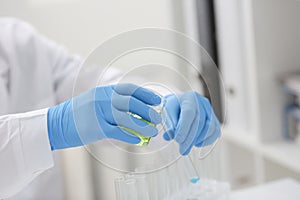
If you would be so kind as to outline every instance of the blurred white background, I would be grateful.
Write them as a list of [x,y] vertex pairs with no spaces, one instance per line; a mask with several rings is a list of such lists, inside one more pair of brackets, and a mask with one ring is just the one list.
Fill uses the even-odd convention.
[[73,53],[78,53],[83,56],[85,56],[100,43],[115,35],[125,31],[145,27],[155,27],[172,28],[171,19],[170,1],[141,1],[135,0],[128,2],[118,0],[106,1],[88,0],[86,1],[80,0],[1,0],[0,14],[3,16],[10,16],[19,18],[29,22],[38,29],[41,33],[66,46]]

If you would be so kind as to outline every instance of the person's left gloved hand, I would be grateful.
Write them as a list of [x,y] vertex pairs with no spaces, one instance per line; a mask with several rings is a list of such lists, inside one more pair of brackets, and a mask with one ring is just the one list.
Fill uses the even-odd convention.
[[209,145],[213,143],[221,134],[220,127],[220,123],[215,115],[210,103],[207,99],[196,92],[192,91],[183,93],[177,96],[173,94],[166,96],[166,102],[165,106],[167,115],[167,130],[164,134],[164,139],[168,140],[175,139],[179,143],[180,149],[180,153],[183,155],[187,155],[191,150],[193,146],[199,147]]

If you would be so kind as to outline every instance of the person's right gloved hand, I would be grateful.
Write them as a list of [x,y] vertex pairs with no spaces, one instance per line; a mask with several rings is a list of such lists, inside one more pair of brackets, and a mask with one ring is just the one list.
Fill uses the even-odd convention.
[[158,125],[161,121],[161,117],[151,106],[159,105],[161,101],[160,97],[147,89],[131,84],[119,84],[101,87],[97,87],[54,107],[49,108],[47,121],[48,123],[48,132],[50,143],[52,150],[79,146],[103,139],[107,138],[111,138],[133,144],[137,144],[141,141],[138,137],[119,127],[121,126],[128,128],[144,135],[153,137],[157,135],[158,131],[155,126],[152,126],[141,120],[135,118],[127,112],[135,113],[147,121]]
[[196,147],[201,147],[213,144],[221,135],[220,124],[208,99],[202,96],[198,93],[194,91],[189,91],[178,95],[172,94],[165,96],[166,101],[165,108],[167,116],[166,124],[168,128],[164,134],[164,139],[169,140],[175,139],[179,145],[179,150],[182,155],[188,155],[194,145]]

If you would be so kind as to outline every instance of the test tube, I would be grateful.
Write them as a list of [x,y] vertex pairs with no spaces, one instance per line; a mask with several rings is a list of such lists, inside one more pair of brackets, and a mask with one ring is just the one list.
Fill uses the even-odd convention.
[[150,200],[149,190],[147,180],[146,181],[146,176],[144,175],[135,175],[134,177],[136,181],[136,184],[138,192],[138,199],[141,200]]
[[[141,142],[136,145],[139,146],[145,146],[149,144],[151,137],[147,136],[144,136],[144,135],[133,130],[123,126],[118,126],[121,128],[135,135],[140,138]],[[159,95],[161,98],[162,99],[161,104],[160,104],[156,106],[152,106],[152,108],[160,114],[162,115],[166,100],[161,96]],[[155,126],[156,125],[150,122],[149,122],[138,115],[131,112],[127,112],[127,113],[135,118],[144,122],[151,126]]]
[[115,186],[116,200],[124,200],[124,198],[126,195],[125,181],[124,177],[120,177],[116,178],[114,182]]
[[197,171],[196,170],[192,162],[192,161],[189,156],[182,156],[178,161],[178,167],[181,172],[180,175],[181,187],[185,187],[189,185],[191,183],[197,183],[200,179],[200,178]]
[[156,172],[152,173],[147,174],[149,182],[150,194],[150,199],[153,200],[157,200],[161,199],[159,197],[159,184],[158,177]]
[[125,181],[125,186],[126,190],[125,194],[126,200],[138,200],[138,192],[137,188],[136,181],[135,179],[128,179],[126,180]]
[[159,170],[156,175],[157,176],[157,180],[158,194],[159,199],[162,199],[166,197],[167,195],[168,197],[169,192],[170,178],[169,180],[168,172],[166,168]]
[[179,184],[178,178],[177,173],[178,175],[178,169],[176,164],[172,164],[174,165],[169,166],[167,170],[169,183],[168,186],[168,193],[166,197],[166,199],[170,198],[172,195],[172,194],[176,193],[180,189]]
[[156,197],[155,197],[157,193],[156,189],[158,189],[155,186],[156,182],[155,184],[154,174],[152,173],[148,173],[144,174],[145,171],[148,171],[149,167],[150,166],[143,166],[135,168],[135,172],[138,173],[139,173],[139,175],[141,175],[145,176],[145,179],[147,183],[147,187],[149,199],[154,200],[156,200]]

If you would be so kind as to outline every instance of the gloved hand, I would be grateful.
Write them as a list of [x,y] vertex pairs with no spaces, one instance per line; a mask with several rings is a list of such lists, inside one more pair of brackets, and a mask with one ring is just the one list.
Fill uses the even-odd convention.
[[153,137],[157,135],[158,131],[155,126],[149,125],[145,122],[132,117],[128,112],[136,114],[151,123],[156,124],[161,123],[161,116],[149,106],[159,105],[161,101],[160,97],[147,89],[131,84],[120,84],[101,87],[97,87],[86,92],[63,103],[53,107],[48,110],[48,134],[52,150],[79,146],[106,138],[111,138],[133,144],[138,144],[141,140],[136,136],[119,127],[120,126],[128,128],[144,135]]
[[180,151],[181,155],[186,155],[189,153],[193,146],[199,147],[209,145],[213,143],[221,135],[220,128],[220,124],[208,100],[196,92],[192,91],[187,92],[177,96],[173,94],[166,96],[166,102],[165,106],[167,118],[166,125],[167,123],[167,130],[164,134],[164,139],[168,140],[175,139],[179,143]]

